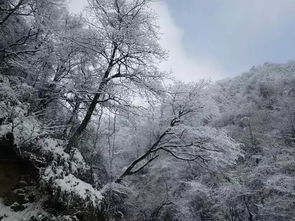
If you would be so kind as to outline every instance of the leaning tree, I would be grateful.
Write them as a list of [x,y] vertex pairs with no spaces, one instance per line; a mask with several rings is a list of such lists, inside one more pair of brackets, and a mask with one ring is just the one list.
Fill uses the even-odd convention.
[[91,101],[80,124],[70,138],[65,151],[70,151],[72,147],[76,145],[83,132],[89,123],[95,111],[97,105],[107,100],[116,100],[111,93],[114,87],[118,87],[138,89],[153,92],[157,91],[157,83],[162,79],[163,75],[157,71],[155,64],[158,60],[163,58],[166,55],[159,45],[157,27],[155,23],[155,17],[149,7],[150,0],[91,0],[89,5],[89,16],[87,22],[88,27],[87,34],[82,35],[78,38],[72,39],[78,44],[88,49],[95,57],[96,63],[91,69],[96,78],[94,84],[97,86],[95,92],[88,92],[91,97]]

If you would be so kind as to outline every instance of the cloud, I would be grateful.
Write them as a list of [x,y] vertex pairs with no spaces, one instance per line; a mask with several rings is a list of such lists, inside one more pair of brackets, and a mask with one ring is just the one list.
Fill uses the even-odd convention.
[[246,0],[248,1],[240,0],[227,0],[221,6],[219,13],[218,23],[220,27],[225,27],[224,29],[225,33],[234,30],[238,35],[240,40],[253,40],[257,42],[260,41],[264,41],[266,37],[271,38],[278,38],[284,31],[285,27],[294,22],[295,16],[295,0]]
[[83,9],[85,8],[87,4],[87,0],[68,0],[68,10],[71,12],[69,13],[78,14],[82,13]]
[[293,0],[233,0],[228,0],[223,2],[218,7],[215,24],[212,24],[216,31],[215,39],[214,50],[210,51],[211,54],[215,54],[218,60],[228,69],[233,66],[238,70],[242,70],[246,71],[244,67],[248,67],[266,62],[284,62],[295,57],[294,50],[292,53],[290,48],[292,36],[294,36],[295,14],[295,1]]
[[[195,65],[189,65],[189,67],[204,67],[205,71],[199,71],[195,68],[191,68],[197,73],[213,70],[213,79],[226,77],[233,76],[243,71],[247,71],[251,66],[261,64],[265,62],[284,62],[295,58],[295,52],[291,46],[293,43],[295,35],[295,0],[222,0],[188,0],[184,1],[174,0],[165,0],[168,7],[168,17],[173,18],[182,29],[177,28],[182,34],[180,41],[180,46],[185,56],[191,58],[187,61],[193,61]],[[164,27],[165,33],[168,28]],[[172,25],[175,24],[172,19]]]
[[168,51],[168,59],[160,64],[160,69],[167,71],[173,71],[172,75],[177,79],[183,81],[189,82],[190,81],[196,81],[202,79],[208,79],[213,80],[220,79],[225,75],[221,69],[217,64],[212,61],[206,60],[198,60],[194,57],[187,54],[183,42],[183,31],[177,26],[173,20],[168,8],[165,2],[154,2],[152,6],[154,10],[158,15],[158,25],[160,26],[161,38],[160,44],[164,49]]
[[[211,60],[199,60],[194,57],[187,54],[184,48],[183,39],[183,31],[177,26],[173,20],[166,3],[162,1],[161,2],[157,1],[152,3],[152,9],[157,13],[158,17],[158,24],[160,28],[161,38],[160,44],[168,53],[168,58],[160,64],[160,69],[164,71],[171,72],[174,77],[178,80],[185,81],[185,82],[196,81],[202,79],[208,79],[213,80],[220,79],[225,75],[219,66]],[[83,9],[87,4],[86,0],[69,0],[69,12],[78,14],[81,13]]]

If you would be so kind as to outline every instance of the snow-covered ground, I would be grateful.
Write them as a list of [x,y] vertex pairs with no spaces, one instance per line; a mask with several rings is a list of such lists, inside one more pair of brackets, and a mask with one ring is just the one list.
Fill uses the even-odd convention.
[[29,204],[27,208],[22,211],[15,212],[9,207],[5,206],[3,202],[3,198],[0,198],[0,220],[3,221],[27,221],[33,216],[37,217],[42,218],[43,215],[41,214],[46,214],[41,205],[40,202],[31,204]]

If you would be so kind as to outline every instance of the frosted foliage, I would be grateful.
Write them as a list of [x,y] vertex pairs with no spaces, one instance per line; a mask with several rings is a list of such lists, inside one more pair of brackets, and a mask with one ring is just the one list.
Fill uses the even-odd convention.
[[224,166],[232,164],[235,164],[238,157],[243,155],[240,148],[240,145],[238,144],[232,139],[228,136],[226,131],[220,131],[212,128],[206,127],[202,127],[200,128],[196,128],[194,131],[195,134],[200,137],[200,139],[208,140],[205,144],[203,148],[208,150],[208,154],[213,162],[218,166]]
[[88,206],[98,208],[100,208],[100,204],[103,197],[99,191],[93,188],[90,184],[86,183],[72,175],[73,174],[65,175],[63,173],[63,168],[57,168],[53,169],[49,167],[45,170],[43,178],[44,181],[49,183],[52,188],[57,195],[58,193],[61,201],[65,196],[68,200],[68,204],[74,204],[76,200],[84,200],[86,204],[85,203],[86,208]]
[[[228,136],[226,130],[217,130],[211,127],[203,126],[196,127],[192,127],[184,125],[180,125],[175,128],[171,131],[179,136],[172,137],[169,141],[170,143],[180,142],[179,139],[181,133],[181,140],[185,140],[187,144],[190,143],[195,144],[191,147],[182,147],[179,144],[178,152],[190,152],[193,154],[199,155],[206,159],[210,161],[210,165],[214,167],[223,167],[228,165],[235,164],[239,156],[242,157],[243,153],[241,151],[240,144],[236,143],[233,139]],[[169,143],[166,145],[169,146]]]
[[86,170],[90,168],[89,167],[86,163],[80,152],[76,149],[73,151],[73,155],[71,156],[67,153],[64,152],[64,145],[65,145],[63,140],[61,140],[50,138],[42,138],[37,140],[37,145],[41,147],[41,151],[45,154],[49,156],[52,156],[54,160],[60,162],[64,163],[65,168],[64,169],[64,170],[68,170],[74,173],[78,171],[78,169]]
[[[295,190],[295,179],[293,176],[279,175],[275,175],[271,176],[265,181],[266,187],[267,188],[273,189],[278,191],[280,192],[284,192],[289,193],[291,189],[292,190]],[[295,191],[294,191],[290,193],[295,197]]]
[[[0,2],[0,153],[11,155],[13,168],[6,169],[6,161],[0,162],[0,182],[7,171],[14,170],[9,176],[18,182],[0,198],[0,220],[37,220],[68,221],[91,220],[174,220],[197,221],[211,220],[222,221],[286,221],[295,219],[295,61],[284,64],[264,64],[234,78],[213,83],[204,81],[189,83],[178,82],[158,70],[159,62],[167,55],[159,43],[160,32],[156,17],[150,6],[151,0],[89,0],[87,9],[80,17],[67,13],[65,0],[10,0]],[[14,175],[18,162],[22,171]],[[40,217],[39,212],[47,217]]]
[[[35,146],[38,147],[40,152],[48,157],[51,156],[53,159],[52,165],[46,168],[44,172],[41,176],[44,182],[51,186],[57,193],[61,194],[60,197],[64,196],[74,196],[74,198],[69,197],[68,199],[79,199],[83,200],[93,207],[98,207],[102,199],[102,195],[89,184],[72,175],[80,171],[89,170],[89,167],[84,160],[81,154],[78,150],[74,150],[72,156],[64,152],[64,141],[62,140],[44,137],[43,134],[47,134],[48,132],[41,123],[33,116],[26,116],[27,110],[26,106],[19,101],[14,90],[12,90],[7,80],[1,88],[2,94],[1,99],[4,98],[2,102],[5,104],[7,115],[3,115],[3,117],[8,117],[8,112],[11,119],[12,117],[12,123],[5,123],[0,126],[0,134],[4,135],[8,132],[13,132],[16,145],[21,148],[28,144],[34,143]],[[7,108],[12,108],[8,110]]]
[[75,203],[75,200],[85,200],[86,204],[91,207],[99,207],[102,197],[101,193],[95,189],[89,184],[79,179],[76,176],[72,175],[78,173],[81,171],[85,171],[89,170],[89,168],[81,154],[78,150],[74,150],[72,156],[64,152],[64,145],[63,141],[49,138],[38,140],[38,145],[42,146],[42,150],[47,156],[52,155],[54,159],[53,163],[46,168],[42,176],[43,181],[47,183],[58,195],[61,201],[63,197],[67,197],[70,202],[68,203]]
[[40,135],[41,135],[41,124],[32,116],[27,116],[28,108],[28,104],[20,101],[24,97],[21,95],[25,94],[25,89],[26,87],[29,94],[32,90],[28,85],[23,85],[23,87],[19,87],[22,89],[22,93],[18,93],[19,91],[12,87],[9,81],[5,76],[1,76],[0,85],[0,119],[4,121],[0,126],[0,135],[4,135],[8,132],[14,132],[15,143],[19,145],[23,145],[29,143]]

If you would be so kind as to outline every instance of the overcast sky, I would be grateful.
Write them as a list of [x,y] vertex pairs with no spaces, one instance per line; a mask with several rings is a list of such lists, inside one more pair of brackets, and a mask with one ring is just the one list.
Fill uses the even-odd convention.
[[[179,80],[190,81],[194,81],[204,78],[215,80],[235,76],[250,69],[254,65],[258,65],[267,62],[283,63],[295,59],[295,0],[159,0],[154,3],[153,8],[157,13],[159,17],[158,21],[161,28],[161,44],[169,53],[169,59],[161,64],[161,68],[167,71],[172,71],[174,76]],[[82,9],[85,4],[85,0],[70,0],[70,11],[78,13]]]

